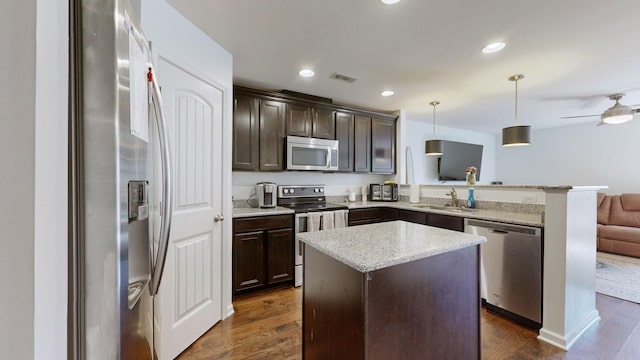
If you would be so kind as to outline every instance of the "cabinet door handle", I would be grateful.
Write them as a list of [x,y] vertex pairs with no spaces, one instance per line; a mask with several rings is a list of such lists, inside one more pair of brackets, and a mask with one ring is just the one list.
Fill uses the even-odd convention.
[[215,221],[213,222],[219,222],[224,220],[224,216],[220,214],[216,215],[215,215],[213,220]]

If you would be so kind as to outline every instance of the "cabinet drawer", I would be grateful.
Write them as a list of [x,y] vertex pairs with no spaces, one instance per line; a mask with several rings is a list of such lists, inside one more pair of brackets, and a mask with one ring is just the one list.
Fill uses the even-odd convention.
[[436,214],[427,214],[427,225],[442,228],[461,232],[464,231],[464,218],[460,217],[446,215]]
[[381,216],[381,208],[368,208],[366,209],[354,209],[349,211],[349,220],[357,221],[358,220],[371,220],[376,219],[380,220]]
[[294,215],[277,215],[275,216],[263,216],[247,218],[242,218],[234,219],[233,224],[233,229],[234,233],[244,232],[283,228],[292,228],[294,223]]
[[421,224],[426,225],[427,223],[427,214],[423,212],[418,211],[404,210],[400,209],[399,211],[398,209],[398,219],[401,220],[418,224]]

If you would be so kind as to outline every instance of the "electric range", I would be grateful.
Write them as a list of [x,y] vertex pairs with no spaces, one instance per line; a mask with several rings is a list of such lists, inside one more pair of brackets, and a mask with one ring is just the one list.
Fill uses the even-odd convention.
[[[323,212],[341,210],[349,210],[346,205],[330,203],[326,201],[326,197],[325,193],[326,187],[323,185],[282,185],[278,187],[278,206],[286,207],[295,211],[295,234],[302,232],[307,232],[307,226],[308,214],[314,212]],[[301,286],[302,282],[303,248],[302,244],[295,238],[295,250],[294,257],[295,261],[294,286]],[[347,224],[348,216],[348,212],[345,215],[345,225]]]

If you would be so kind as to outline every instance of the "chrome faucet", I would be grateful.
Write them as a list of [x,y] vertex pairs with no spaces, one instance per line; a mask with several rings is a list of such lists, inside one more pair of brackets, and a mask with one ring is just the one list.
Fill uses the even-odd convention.
[[451,206],[457,208],[458,206],[458,201],[457,194],[454,188],[451,188],[451,191],[447,193],[446,194],[446,195],[451,197]]

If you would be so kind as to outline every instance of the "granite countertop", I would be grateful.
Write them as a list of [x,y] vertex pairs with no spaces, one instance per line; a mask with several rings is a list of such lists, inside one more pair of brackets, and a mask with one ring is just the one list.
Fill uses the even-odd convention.
[[[458,187],[468,187],[490,189],[525,189],[549,191],[570,190],[576,188],[580,188],[573,185],[539,185],[517,184],[498,185],[480,184],[468,185],[463,182],[458,183],[446,184],[420,184],[420,186],[429,187],[441,187],[445,188]],[[406,187],[411,186],[408,184],[400,184],[400,186]]]
[[[539,214],[512,212],[484,209],[475,209],[472,211],[454,211],[446,209],[429,208],[427,204],[413,204],[401,201],[395,202],[358,201],[340,203],[346,205],[350,209],[355,209],[377,207],[388,207],[416,211],[441,214],[460,217],[500,222],[512,224],[529,226],[544,227],[544,218],[543,214]],[[233,218],[276,215],[287,214],[294,214],[293,210],[283,207],[279,207],[272,208],[259,208],[241,207],[233,209]]]
[[480,244],[487,241],[485,237],[401,221],[393,221],[381,223],[314,232],[298,233],[297,238],[306,244],[359,271],[364,273],[433,256],[444,253]]
[[287,214],[294,214],[294,211],[290,209],[283,207],[277,206],[274,208],[253,208],[249,207],[237,208],[233,208],[233,213],[232,218],[238,218],[260,216],[278,215]]
[[355,202],[347,203],[348,209],[354,209],[374,207],[388,207],[416,211],[441,214],[460,217],[501,222],[511,224],[544,227],[544,218],[543,214],[538,214],[500,211],[485,209],[474,209],[471,211],[455,211],[452,209],[437,209],[426,207],[426,204],[414,204],[402,201],[396,202],[378,202],[370,201],[362,202]]

